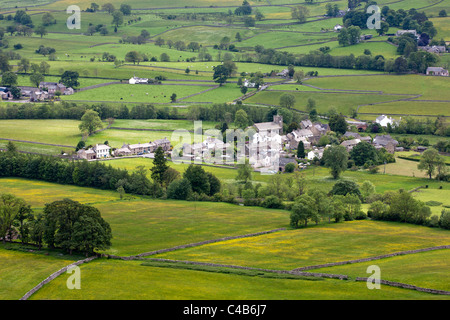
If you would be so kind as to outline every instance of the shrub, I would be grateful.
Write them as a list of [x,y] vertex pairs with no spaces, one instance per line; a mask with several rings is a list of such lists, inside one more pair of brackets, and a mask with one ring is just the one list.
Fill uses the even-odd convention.
[[171,199],[184,200],[188,199],[188,198],[192,193],[192,188],[190,183],[189,180],[185,179],[174,180],[168,187],[167,190],[167,198]]
[[267,197],[262,201],[261,206],[267,208],[280,209],[284,208],[284,206],[281,200],[276,196],[272,195]]
[[294,163],[290,163],[286,164],[285,168],[285,172],[288,173],[290,173],[294,172],[295,168],[296,167]]

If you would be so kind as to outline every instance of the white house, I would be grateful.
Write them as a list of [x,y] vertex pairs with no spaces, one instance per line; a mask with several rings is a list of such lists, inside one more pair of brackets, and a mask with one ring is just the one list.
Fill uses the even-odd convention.
[[243,85],[244,86],[248,88],[255,88],[256,86],[256,84],[249,81],[250,80],[245,79]]
[[338,24],[337,23],[334,27],[334,31],[338,32],[344,27],[342,25]]
[[129,80],[129,84],[148,84],[148,79],[146,78],[139,78],[134,76],[134,77]]
[[95,152],[96,156],[97,159],[104,158],[106,158],[110,156],[110,149],[112,149],[108,146],[103,144],[97,144],[91,149]]
[[398,122],[390,117],[385,116],[387,115],[382,115],[376,118],[376,123],[380,124],[381,126],[386,127],[389,123],[392,126],[396,125],[397,123]]

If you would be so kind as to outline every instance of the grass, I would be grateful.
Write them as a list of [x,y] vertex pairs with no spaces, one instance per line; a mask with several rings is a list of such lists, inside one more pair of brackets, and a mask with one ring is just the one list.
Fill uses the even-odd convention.
[[75,120],[0,120],[0,137],[5,138],[53,144],[76,146],[81,139],[81,135],[78,126],[80,122]]
[[439,250],[393,257],[373,261],[342,266],[314,269],[313,272],[345,274],[351,277],[366,277],[370,276],[366,272],[368,266],[373,265],[377,265],[381,271],[381,279],[397,282],[405,283],[421,287],[450,291],[450,283],[448,273],[450,258],[450,250]]
[[245,239],[238,239],[160,254],[155,257],[160,258],[199,261],[212,261],[216,263],[289,270],[300,267],[370,257],[384,254],[448,244],[450,240],[450,233],[445,230],[398,223],[369,221],[352,221],[352,222],[324,224],[304,229],[291,230]]
[[21,251],[17,250],[18,246],[9,244],[4,245],[0,243],[0,268],[2,271],[0,274],[0,300],[18,300],[27,292],[46,278],[51,274],[59,270],[59,269],[72,263],[76,260],[75,256],[71,257],[66,255],[57,255],[55,252],[50,255],[29,252],[32,250],[37,251],[37,249],[32,247],[30,249]]
[[[380,102],[391,101],[397,99],[404,98],[403,96],[371,94],[359,93],[351,94],[343,92],[305,92],[293,91],[289,93],[295,97],[294,109],[305,111],[308,99],[312,99],[316,101],[316,109],[318,113],[326,114],[331,107],[335,107],[337,110],[345,115],[351,115],[352,109],[356,110],[359,105],[363,104]],[[257,103],[273,105],[279,105],[280,97],[285,92],[277,91],[263,91],[245,100],[246,103]],[[309,84],[311,82],[305,82]]]
[[159,85],[143,85],[117,84],[84,91],[68,96],[64,96],[63,99],[67,101],[104,101],[131,102],[154,103],[171,103],[171,94],[175,93],[178,99],[209,89],[211,86],[193,86]]
[[374,91],[381,91],[385,93],[398,94],[402,94],[423,95],[417,100],[450,100],[450,84],[445,77],[436,77],[417,75],[381,75],[368,77],[347,77],[313,78],[307,81],[307,83],[321,88],[336,89]]
[[[113,122],[113,127],[129,128],[134,129],[155,129],[174,130],[181,129],[190,130],[194,130],[194,122],[189,120],[162,120],[158,119],[142,120],[126,120],[118,119]],[[202,121],[202,125],[203,129],[208,129],[215,128],[216,123],[211,121]]]
[[436,116],[441,115],[450,116],[450,108],[448,108],[448,102],[441,102],[417,101],[404,101],[390,102],[381,104],[373,105],[364,105],[359,108],[358,112],[362,114],[376,114],[378,115],[383,114],[388,115],[392,114],[408,116],[409,115],[413,116],[418,115]]
[[[333,280],[312,281],[308,280],[274,279],[243,275],[206,272],[202,271],[143,266],[137,261],[126,262],[122,261],[100,259],[81,266],[81,282],[82,290],[67,290],[65,283],[69,275],[62,275],[33,295],[31,299],[70,300],[132,300],[136,299],[145,300],[203,300],[207,297],[213,300],[278,300],[282,297],[289,300],[308,299],[339,300],[350,299],[446,299],[444,297],[384,286],[382,290],[367,290],[366,284],[349,281]],[[194,285],[196,290],[191,290]]]

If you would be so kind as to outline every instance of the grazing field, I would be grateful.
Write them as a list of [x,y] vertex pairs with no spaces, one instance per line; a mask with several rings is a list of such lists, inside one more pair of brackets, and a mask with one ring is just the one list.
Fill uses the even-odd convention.
[[[326,92],[322,91],[314,92],[305,92],[293,91],[289,93],[295,97],[294,109],[305,111],[307,110],[306,106],[309,99],[312,99],[316,101],[316,109],[318,113],[326,113],[331,107],[335,107],[337,110],[345,115],[350,115],[352,109],[357,109],[359,105],[370,103],[385,102],[405,98],[404,96],[388,95],[381,95],[374,93],[359,93],[333,92]],[[246,103],[256,103],[274,105],[279,105],[280,97],[286,92],[276,91],[263,91],[245,100]]]
[[170,138],[172,132],[160,131],[136,131],[126,130],[108,129],[92,135],[88,137],[86,141],[86,145],[90,145],[101,144],[107,141],[109,146],[113,148],[120,148],[124,144],[128,144],[147,143],[159,139]]
[[155,257],[178,260],[206,261],[213,261],[217,263],[249,266],[262,268],[291,270],[295,268],[342,261],[357,259],[408,250],[424,248],[448,244],[450,240],[450,233],[445,230],[398,223],[374,221],[350,221],[352,222],[323,224],[304,229],[290,230],[264,235],[258,237],[232,240],[160,254]]
[[28,141],[74,146],[81,140],[81,134],[78,127],[80,121],[72,120],[0,120],[0,137],[3,138],[14,139]]
[[361,106],[358,110],[359,113],[364,114],[376,114],[378,115],[383,114],[388,115],[393,114],[397,115],[410,116],[420,115],[435,116],[441,115],[450,116],[450,111],[449,102],[441,102],[419,101],[412,100],[414,101],[404,101],[390,102],[381,104],[373,105],[367,105]]
[[[0,244],[0,269],[2,270],[0,274],[0,300],[19,300],[24,294],[51,274],[79,259],[78,256],[58,255],[55,253],[48,255],[43,254],[43,252],[39,253],[24,252],[13,250],[15,246]],[[33,251],[37,251],[36,247]]]
[[80,92],[73,95],[63,97],[64,100],[69,101],[107,101],[130,102],[155,103],[171,103],[171,94],[175,93],[178,99],[212,88],[212,86],[166,85],[139,85],[122,84],[118,85],[113,85]]
[[307,83],[321,88],[332,89],[379,91],[386,93],[421,95],[417,100],[450,100],[450,83],[448,79],[444,77],[434,77],[419,75],[382,75],[378,76],[364,77],[365,76],[345,77],[313,78],[308,80]]
[[359,282],[326,279],[326,280],[281,279],[259,276],[252,276],[224,273],[142,266],[142,262],[134,261],[128,262],[102,259],[81,266],[81,272],[83,276],[83,290],[67,290],[66,283],[68,275],[64,275],[56,279],[36,293],[31,299],[72,300],[86,299],[111,300],[133,299],[146,300],[202,300],[206,297],[213,300],[273,300],[286,299],[290,300],[309,299],[337,300],[354,299],[393,299],[445,299],[445,297],[428,294],[385,286],[380,290],[367,290],[365,282]]
[[373,261],[342,266],[314,269],[314,272],[334,273],[341,274],[346,274],[352,277],[367,277],[366,269],[371,265],[377,265],[381,271],[381,279],[397,282],[406,283],[421,287],[450,291],[450,280],[448,270],[450,267],[450,250],[440,250],[425,252],[393,257]]

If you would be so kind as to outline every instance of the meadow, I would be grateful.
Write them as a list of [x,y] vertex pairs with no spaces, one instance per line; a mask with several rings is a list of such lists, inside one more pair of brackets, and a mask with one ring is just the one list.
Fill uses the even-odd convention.
[[81,266],[83,290],[66,290],[67,275],[62,275],[43,288],[30,298],[34,300],[48,299],[55,300],[83,300],[87,299],[108,300],[136,299],[143,300],[202,300],[206,297],[213,300],[277,300],[281,299],[294,300],[307,300],[311,299],[328,300],[365,299],[371,300],[424,299],[445,299],[445,297],[428,294],[385,286],[380,290],[367,290],[365,282],[359,282],[325,279],[327,280],[285,279],[279,279],[274,276],[260,273],[256,276],[233,274],[227,270],[223,272],[207,272],[192,270],[175,269],[164,267],[155,267],[143,266],[142,262],[134,261],[126,262],[122,261],[101,259]]
[[230,264],[282,270],[290,270],[301,267],[357,259],[408,250],[424,248],[448,244],[450,237],[449,231],[398,223],[374,221],[365,221],[321,224],[304,229],[290,230],[249,238],[232,240],[160,254],[154,257],[167,259],[199,261],[203,262],[212,261],[223,264]]
[[421,287],[430,288],[449,291],[450,287],[450,281],[447,270],[449,269],[450,255],[450,250],[437,250],[435,251],[423,252],[414,254],[392,257],[379,260],[342,266],[314,269],[314,272],[334,273],[341,274],[346,274],[352,277],[367,277],[366,269],[371,265],[377,265],[381,271],[381,279],[386,280],[410,284]]
[[176,93],[177,100],[193,94],[197,94],[208,89],[214,88],[214,86],[184,85],[141,85],[119,84],[112,85],[84,91],[68,96],[63,96],[62,99],[69,101],[89,101],[116,102],[155,103],[170,103],[172,94]]

